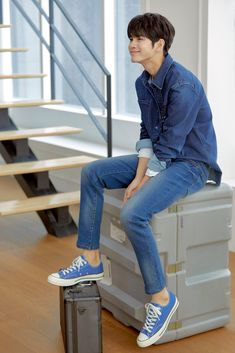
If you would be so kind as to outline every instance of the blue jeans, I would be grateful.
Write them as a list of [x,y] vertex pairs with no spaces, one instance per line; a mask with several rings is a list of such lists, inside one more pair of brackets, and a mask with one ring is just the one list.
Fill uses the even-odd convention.
[[[144,281],[146,294],[153,294],[161,291],[166,285],[166,281],[162,268],[156,242],[151,228],[150,221],[154,213],[157,213],[167,208],[178,200],[201,189],[205,184],[207,180],[209,172],[207,167],[204,163],[190,160],[188,161],[176,159],[164,170],[151,179],[136,193],[126,202],[121,210],[120,219],[122,225],[134,249]],[[139,157],[135,154],[119,157],[113,157],[93,162],[84,167],[82,171],[81,184],[81,195],[77,247],[84,249],[99,249],[100,231],[104,199],[103,197],[104,189],[113,189],[126,188],[135,177]]]

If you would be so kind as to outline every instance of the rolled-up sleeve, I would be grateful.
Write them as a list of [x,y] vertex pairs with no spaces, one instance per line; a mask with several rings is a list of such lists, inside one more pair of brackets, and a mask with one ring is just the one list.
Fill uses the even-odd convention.
[[141,139],[137,141],[136,146],[136,151],[138,152],[141,150],[139,149],[147,148],[151,148],[152,150],[152,142],[150,138],[145,138],[147,139]]
[[142,148],[139,150],[138,157],[150,158],[148,159],[152,158],[153,154],[153,149],[151,148]]
[[148,168],[151,170],[155,172],[159,172],[165,169],[167,165],[168,164],[164,161],[160,161],[156,156],[157,155],[153,155],[153,157],[149,160],[148,164]]

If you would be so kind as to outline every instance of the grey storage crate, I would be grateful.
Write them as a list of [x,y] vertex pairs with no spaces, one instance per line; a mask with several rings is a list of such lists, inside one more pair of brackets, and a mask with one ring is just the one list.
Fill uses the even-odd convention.
[[230,316],[230,272],[228,268],[228,243],[231,237],[232,197],[232,191],[229,186],[222,184],[219,188],[209,185],[200,192],[193,195],[182,200],[177,205],[178,229],[178,237],[177,256],[178,262],[177,285],[177,295],[181,304],[178,309],[177,320],[180,325],[177,331],[177,338],[185,337],[212,329],[224,326],[229,322]]
[[[230,272],[228,268],[228,242],[231,236],[232,190],[225,183],[218,187],[208,185],[201,191],[181,200],[168,209],[155,215],[152,220],[152,225],[159,251],[163,268],[166,274],[168,288],[176,294],[180,303],[177,313],[173,317],[166,333],[158,343],[167,342],[226,325],[229,321],[230,311]],[[99,285],[103,306],[113,313],[115,317],[126,325],[130,325],[139,330],[142,326],[145,318],[144,304],[150,299],[144,292],[143,282],[135,255],[131,245],[121,227],[119,217],[124,190],[106,191],[101,234],[101,250],[106,271],[106,278]]]

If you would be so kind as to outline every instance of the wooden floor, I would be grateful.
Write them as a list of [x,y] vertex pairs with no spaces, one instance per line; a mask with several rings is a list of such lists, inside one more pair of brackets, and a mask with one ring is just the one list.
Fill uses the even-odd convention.
[[[76,235],[60,239],[47,235],[36,214],[30,214],[5,217],[0,219],[0,353],[64,353],[63,345],[59,323],[59,293],[58,288],[47,283],[47,275],[63,265],[69,265],[72,258],[77,255],[75,245]],[[232,318],[230,324],[223,328],[215,330],[188,338],[144,349],[146,353],[154,352],[163,353],[235,353],[235,252],[230,257],[230,268],[232,272]],[[127,327],[116,321],[110,313],[103,310],[103,353],[135,353],[143,351],[143,349],[137,347],[135,342],[137,334],[135,330]],[[7,182],[13,185],[11,189],[14,194],[19,193],[12,178],[1,178],[0,184],[2,193]],[[12,195],[2,194],[2,199],[9,199]]]

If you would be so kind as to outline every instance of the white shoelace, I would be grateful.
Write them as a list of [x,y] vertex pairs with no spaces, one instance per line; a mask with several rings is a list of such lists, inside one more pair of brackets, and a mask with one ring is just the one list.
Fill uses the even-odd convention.
[[158,307],[157,307],[150,303],[148,303],[145,305],[146,311],[146,320],[143,329],[144,329],[148,332],[151,333],[152,330],[156,322],[156,320],[158,320],[162,313],[161,314],[161,309]]
[[65,275],[75,270],[79,270],[81,267],[87,263],[86,260],[85,260],[80,256],[78,257],[77,258],[73,260],[72,265],[66,269],[62,269],[61,272]]

